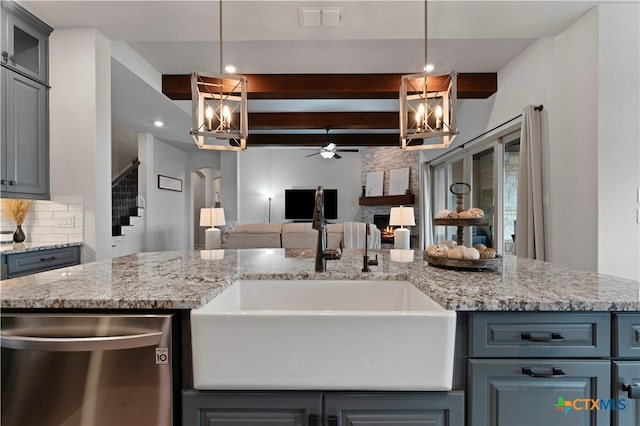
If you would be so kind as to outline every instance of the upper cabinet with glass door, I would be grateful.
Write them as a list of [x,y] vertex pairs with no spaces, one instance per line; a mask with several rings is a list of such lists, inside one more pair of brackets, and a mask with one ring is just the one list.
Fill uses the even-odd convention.
[[3,65],[44,84],[48,84],[48,38],[53,29],[42,21],[27,12],[13,1],[1,0],[2,55],[0,60]]

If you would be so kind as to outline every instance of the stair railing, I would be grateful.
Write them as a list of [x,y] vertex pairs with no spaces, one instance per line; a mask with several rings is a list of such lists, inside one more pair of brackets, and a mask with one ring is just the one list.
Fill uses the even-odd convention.
[[132,170],[140,165],[140,161],[136,158],[128,165],[122,171],[118,173],[112,181],[112,188],[114,187],[126,177],[129,173]]

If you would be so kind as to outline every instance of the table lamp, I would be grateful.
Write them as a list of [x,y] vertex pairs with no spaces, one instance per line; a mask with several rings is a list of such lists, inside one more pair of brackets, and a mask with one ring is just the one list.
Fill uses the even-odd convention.
[[394,249],[402,249],[406,250],[410,249],[410,231],[403,226],[415,226],[414,211],[412,207],[405,207],[401,206],[399,207],[391,207],[390,214],[389,225],[394,226],[400,226],[400,228],[396,228],[394,232]]
[[217,249],[221,247],[221,230],[214,227],[217,226],[225,225],[225,217],[223,208],[216,208],[211,207],[207,208],[201,208],[200,213],[200,226],[204,226],[208,227],[205,232],[205,250]]

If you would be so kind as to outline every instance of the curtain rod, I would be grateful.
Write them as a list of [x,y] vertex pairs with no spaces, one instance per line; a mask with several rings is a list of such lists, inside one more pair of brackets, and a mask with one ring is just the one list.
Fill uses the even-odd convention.
[[[441,158],[458,149],[464,149],[465,146],[473,142],[494,131],[504,126],[523,116],[520,114],[496,126],[491,129],[486,131],[481,134],[462,144],[449,150],[442,154],[430,160],[428,163],[432,163],[437,160]],[[538,111],[542,111],[544,107],[541,103],[540,105],[534,107],[534,110]]]

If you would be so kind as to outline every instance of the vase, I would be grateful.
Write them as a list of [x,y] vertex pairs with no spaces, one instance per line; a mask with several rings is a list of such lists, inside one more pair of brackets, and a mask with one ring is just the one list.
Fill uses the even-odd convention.
[[22,229],[21,225],[17,225],[17,229],[15,231],[13,235],[13,242],[18,243],[24,242],[25,238],[25,235]]

